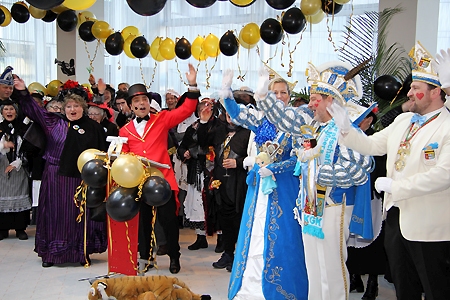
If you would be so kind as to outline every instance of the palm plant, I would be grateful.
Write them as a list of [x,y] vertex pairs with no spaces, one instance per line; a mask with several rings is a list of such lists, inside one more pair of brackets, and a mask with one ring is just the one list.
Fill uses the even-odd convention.
[[[411,65],[407,57],[407,53],[403,47],[397,43],[390,45],[386,45],[387,32],[389,23],[393,16],[403,11],[402,7],[398,7],[385,9],[381,12],[367,12],[363,15],[357,16],[348,21],[344,35],[344,41],[339,54],[340,59],[348,62],[355,66],[366,60],[370,60],[366,66],[359,74],[361,78],[363,86],[363,96],[361,102],[365,104],[375,101],[377,102],[380,110],[381,115],[393,108],[388,101],[382,100],[374,94],[373,83],[377,77],[387,74],[396,77],[402,83],[411,72]],[[403,103],[402,99],[396,99],[395,106]]]
[[6,53],[6,49],[3,43],[0,41],[0,54],[1,52]]

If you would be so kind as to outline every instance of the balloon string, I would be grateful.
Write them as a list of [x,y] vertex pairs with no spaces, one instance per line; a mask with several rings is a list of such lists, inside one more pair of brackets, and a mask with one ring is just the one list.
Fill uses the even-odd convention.
[[351,2],[351,9],[352,9],[351,13],[349,17],[349,26],[348,32],[342,47],[341,46],[341,51],[344,51],[345,47],[348,45],[350,36],[350,32],[352,27],[352,19],[354,12],[354,7],[353,0]]
[[144,75],[143,67],[142,63],[142,59],[139,59],[140,69],[141,77],[143,81],[144,84],[148,90],[150,89],[152,84],[154,81],[155,74],[157,65],[155,61],[155,65],[152,76],[152,80],[150,84],[151,85],[147,85]]
[[[330,26],[329,25],[329,17],[328,12],[326,18],[326,22],[327,30],[329,35],[328,36],[328,41],[330,41],[333,47],[335,52],[336,52],[340,49],[337,48],[335,43],[332,38],[332,30]],[[334,4],[333,6],[333,12],[334,10]],[[333,20],[334,18],[334,12],[333,14]]]
[[90,63],[90,69],[89,67],[90,73],[94,72],[95,67],[94,69],[93,62],[95,61],[98,50],[100,44],[100,40],[98,38],[97,40],[97,44],[95,49],[93,58],[91,59],[90,53],[88,49],[86,41],[84,41],[85,48],[86,54],[87,52],[88,59]]
[[[75,206],[80,210],[79,214],[76,219],[76,223],[80,223],[82,219],[82,217],[85,211],[83,207],[83,206],[86,202],[86,197],[87,185],[86,185],[83,180],[78,187],[77,186],[75,194],[73,198]],[[81,201],[78,200],[78,198],[81,193]]]
[[[299,40],[294,47],[295,48],[291,51],[289,51],[290,62],[289,65],[288,77],[292,77],[292,71],[294,62],[293,57],[293,55],[296,50],[298,45],[301,43],[303,34],[306,29],[306,25],[300,33],[300,37]],[[290,42],[288,45],[288,50],[290,47]]]
[[184,81],[181,71],[180,72],[178,61],[176,57],[175,59],[176,66],[180,79],[180,81],[186,86],[188,86],[188,83]]

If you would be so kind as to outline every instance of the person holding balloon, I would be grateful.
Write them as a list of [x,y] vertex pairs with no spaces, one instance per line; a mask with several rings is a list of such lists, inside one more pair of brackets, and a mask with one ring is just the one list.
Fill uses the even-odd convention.
[[[123,144],[122,152],[130,152],[148,159],[171,166],[171,162],[168,152],[168,140],[169,130],[179,124],[193,113],[197,107],[198,99],[200,95],[196,80],[197,76],[197,72],[193,65],[189,64],[189,71],[186,75],[189,86],[184,103],[177,108],[170,111],[163,110],[155,114],[150,114],[152,103],[152,94],[147,91],[145,85],[141,84],[135,84],[130,87],[129,91],[128,104],[134,113],[136,118],[120,129],[119,136],[128,138],[127,144]],[[167,253],[170,258],[170,264],[169,271],[175,274],[179,272],[181,268],[179,259],[180,255],[179,234],[177,215],[179,204],[177,198],[178,188],[173,169],[158,168],[163,174],[165,178],[169,183],[172,190],[172,195],[170,200],[165,204],[158,207],[157,213],[167,239]],[[150,254],[151,230],[152,210],[145,212],[148,214],[147,223],[140,226],[139,230],[146,233],[139,242],[139,250],[141,259],[148,259]]]
[[[65,96],[61,115],[49,112],[43,108],[39,107],[30,95],[22,79],[15,78],[13,94],[27,116],[42,127],[47,139],[47,145],[44,156],[46,163],[43,174],[39,199],[35,244],[35,250],[42,259],[42,267],[50,267],[56,264],[73,263],[90,264],[89,254],[106,252],[107,244],[106,224],[102,222],[95,222],[83,217],[81,222],[77,222],[80,210],[74,203],[74,196],[76,189],[81,184],[81,175],[77,165],[77,159],[84,150],[92,148],[102,151],[106,151],[106,136],[102,127],[96,122],[87,116],[87,92],[80,86],[71,85],[67,90],[63,88],[62,92]],[[89,216],[89,208],[85,213]]]

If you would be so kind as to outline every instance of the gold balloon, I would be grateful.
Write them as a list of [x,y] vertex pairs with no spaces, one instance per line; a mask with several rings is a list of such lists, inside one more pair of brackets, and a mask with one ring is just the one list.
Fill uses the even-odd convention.
[[63,84],[60,80],[52,80],[47,86],[46,91],[47,89],[47,94],[53,97],[57,95],[59,91],[60,86],[64,85]]
[[67,10],[69,10],[69,8],[67,8],[67,7],[63,5],[58,5],[60,6],[57,6],[51,9],[51,11],[55,12],[53,13],[59,14]]
[[0,4],[0,9],[4,12],[5,18],[3,22],[3,23],[0,24],[0,26],[5,27],[9,25],[11,23],[12,17],[10,12],[5,6],[1,5]]
[[96,1],[97,0],[65,0],[63,3],[65,6],[73,10],[84,10],[92,6]]
[[191,46],[191,53],[194,58],[200,61],[206,60],[207,56],[208,57],[206,53],[203,51],[202,46],[204,39],[203,37],[199,35],[193,42]]
[[256,43],[251,45],[243,41],[242,36],[242,29],[239,35],[239,38],[238,39],[239,43],[243,48],[250,49],[256,46]]
[[335,3],[343,5],[349,2],[351,0],[335,0]]
[[305,16],[306,19],[308,23],[314,24],[318,24],[319,23],[323,20],[325,16],[325,12],[322,10],[319,11],[319,12],[314,15],[310,16]]
[[154,41],[152,43],[150,47],[150,53],[152,57],[154,60],[159,62],[164,61],[164,58],[159,51],[160,46],[162,42],[162,38],[160,37],[156,37]]
[[202,44],[202,49],[204,53],[206,53],[207,56],[212,57],[216,57],[218,56],[220,52],[219,45],[219,38],[213,34],[209,34],[206,38]]
[[119,185],[126,188],[130,188],[138,186],[141,182],[144,177],[145,172],[144,167],[140,160],[136,157],[128,154],[122,154],[114,161],[111,167],[111,175],[114,181]]
[[129,36],[124,42],[124,44],[123,49],[126,55],[130,58],[134,59],[136,58],[132,53],[130,47],[132,41],[137,37],[133,35],[129,35]]
[[159,52],[164,59],[169,60],[170,60],[176,57],[175,48],[175,44],[173,40],[169,38],[165,38],[161,43],[159,47]]
[[31,94],[32,93],[35,91],[40,91],[44,93],[44,95],[47,94],[46,88],[41,84],[37,82],[33,82],[28,86],[28,90]]
[[141,36],[141,34],[138,28],[134,26],[126,26],[121,32],[122,38],[123,36],[124,42],[130,35],[137,36]]
[[301,0],[300,8],[304,15],[306,16],[310,16],[314,15],[319,12],[320,9],[321,11],[321,0]]
[[95,15],[92,12],[88,11],[83,11],[79,13],[78,14],[78,21],[77,26],[81,25],[83,22],[88,21],[95,21],[97,20]]
[[90,149],[84,150],[79,156],[77,162],[77,167],[81,174],[81,171],[82,169],[85,164],[86,163],[91,160],[97,158],[97,157],[96,153],[100,153],[102,151],[92,148]]
[[255,23],[249,23],[243,27],[240,33],[241,38],[242,36],[242,41],[249,45],[254,45],[259,42],[260,38],[260,30],[259,26]]
[[29,7],[29,11],[32,17],[34,17],[36,19],[42,19],[46,14],[46,10],[43,10],[35,7],[31,5]]
[[163,178],[164,178],[164,176],[162,172],[158,169],[154,167],[149,167],[151,168],[146,169],[146,173],[147,171],[148,175],[153,176],[157,176]]
[[231,3],[237,6],[241,7],[245,7],[250,5],[256,1],[257,0],[230,0]]
[[92,29],[91,30],[94,37],[98,39],[105,39],[109,37],[113,32],[113,31],[108,23],[104,21],[94,21],[96,22],[92,25]]

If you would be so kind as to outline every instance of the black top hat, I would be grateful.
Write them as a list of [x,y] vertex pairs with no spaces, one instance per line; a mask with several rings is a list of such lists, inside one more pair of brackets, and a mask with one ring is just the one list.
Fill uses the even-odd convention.
[[131,105],[131,101],[134,96],[142,95],[146,95],[149,99],[149,102],[152,98],[152,93],[147,91],[147,90],[144,84],[133,84],[128,90],[128,94],[127,103]]

